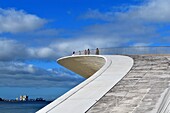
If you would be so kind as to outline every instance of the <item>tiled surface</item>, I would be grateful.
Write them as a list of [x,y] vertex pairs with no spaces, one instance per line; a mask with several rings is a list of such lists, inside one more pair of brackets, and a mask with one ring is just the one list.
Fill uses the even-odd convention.
[[137,56],[138,55],[130,57],[134,58],[135,63],[131,71],[103,97],[90,109],[86,112],[89,113],[154,113],[153,111],[158,108],[157,104],[161,96],[165,90],[169,87],[170,79],[170,60],[169,62],[170,56],[169,58],[165,56],[141,56],[143,55]]

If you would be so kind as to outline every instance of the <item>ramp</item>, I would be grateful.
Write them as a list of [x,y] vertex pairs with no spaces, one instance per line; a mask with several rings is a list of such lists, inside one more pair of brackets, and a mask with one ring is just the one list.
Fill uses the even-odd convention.
[[62,58],[58,60],[59,63],[67,68],[72,70],[80,74],[88,79],[83,82],[62,96],[43,108],[36,113],[83,113],[87,111],[102,97],[115,85],[129,72],[133,65],[133,59],[127,56],[117,55],[107,55],[103,56],[99,55],[79,55],[75,56],[71,56]]

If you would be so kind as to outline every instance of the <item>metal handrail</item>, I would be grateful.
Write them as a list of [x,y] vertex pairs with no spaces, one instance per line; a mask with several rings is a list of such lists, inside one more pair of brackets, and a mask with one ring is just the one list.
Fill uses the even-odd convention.
[[[117,54],[122,55],[136,55],[140,54],[138,55],[145,54],[170,54],[170,46],[133,46],[131,47],[121,47],[105,48],[99,48],[99,54],[102,55],[112,55],[116,54],[117,56]],[[76,55],[80,55],[81,52],[81,55],[84,55],[84,50],[82,51],[76,51],[75,55],[76,53]],[[90,54],[94,55],[95,53],[96,55],[96,49],[90,49]]]

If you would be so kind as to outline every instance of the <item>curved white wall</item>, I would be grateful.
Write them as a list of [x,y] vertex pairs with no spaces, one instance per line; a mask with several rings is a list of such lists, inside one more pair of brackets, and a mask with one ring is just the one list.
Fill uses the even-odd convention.
[[[79,61],[90,62],[88,61],[90,57],[96,59],[97,62],[101,62],[105,61],[105,63],[99,63],[99,65],[103,65],[103,67],[101,68],[90,77],[86,80],[65,94],[51,103],[40,110],[36,113],[81,113],[85,112],[92,106],[117,83],[128,73],[133,65],[133,59],[127,56],[115,55],[109,55],[103,56],[97,55],[99,56],[93,55],[92,55],[87,56],[76,56],[66,57],[59,59],[60,64],[66,60],[64,59],[70,59],[66,61],[71,61],[71,59],[82,58],[89,57],[89,58],[85,60],[81,60]],[[89,66],[92,65],[90,69],[96,66],[94,62],[93,63],[89,63]],[[70,66],[70,65],[74,67],[74,63],[70,63],[69,68]],[[88,66],[88,63],[85,65]],[[74,70],[75,71],[76,67]]]
[[65,57],[58,59],[57,63],[58,62],[61,65],[67,68],[80,75],[86,78],[88,78],[98,71],[99,69],[103,67],[106,61],[104,57],[103,56],[87,55],[83,55],[79,56],[75,56]]

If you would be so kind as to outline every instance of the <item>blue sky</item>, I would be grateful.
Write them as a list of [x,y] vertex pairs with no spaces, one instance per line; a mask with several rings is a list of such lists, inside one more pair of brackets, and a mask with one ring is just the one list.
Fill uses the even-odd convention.
[[0,0],[0,49],[1,47],[0,56],[0,88],[3,93],[0,93],[0,97],[5,98],[14,98],[21,93],[29,95],[32,97],[38,97],[40,96],[49,99],[53,99],[67,91],[84,80],[84,78],[69,71],[56,63],[56,59],[63,56],[70,55],[72,51],[83,50],[89,48],[93,49],[97,48],[104,48],[122,46],[170,46],[170,13],[169,0],[94,0],[93,1],[87,0],[79,1],[81,0],[50,0],[46,1],[34,0],[26,0],[22,1],[16,0],[7,0],[9,1]]

